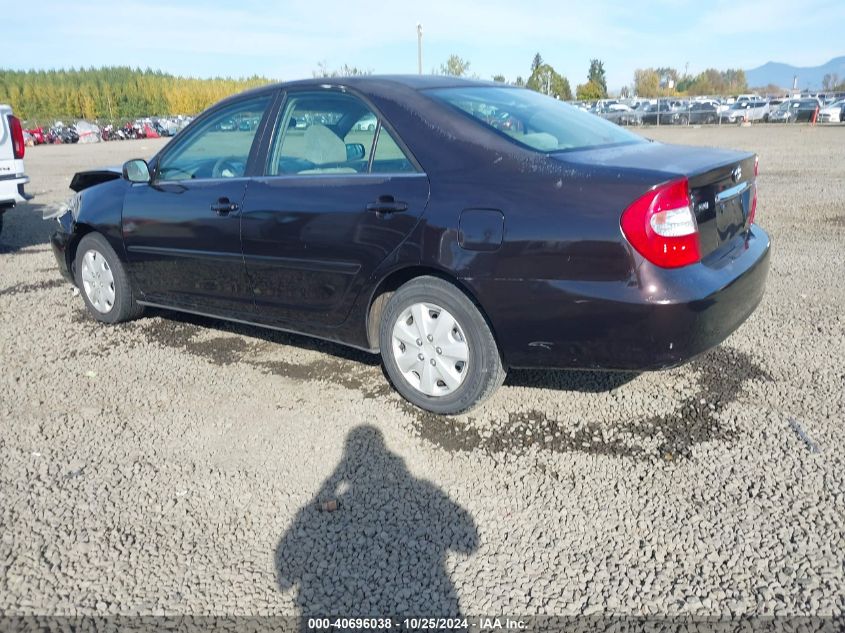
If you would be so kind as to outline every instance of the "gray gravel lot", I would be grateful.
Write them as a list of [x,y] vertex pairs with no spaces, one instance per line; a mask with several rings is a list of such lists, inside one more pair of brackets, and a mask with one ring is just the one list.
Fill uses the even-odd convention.
[[[64,199],[74,171],[154,154],[162,141],[139,141],[87,146],[50,146],[27,149],[26,164],[37,199],[7,214],[0,255],[0,613],[317,614],[579,614],[845,614],[845,126],[643,130],[659,140],[757,150],[761,163],[759,221],[773,236],[773,259],[767,294],[756,314],[718,349],[680,369],[644,375],[515,371],[493,399],[468,415],[444,420],[411,409],[387,386],[376,358],[324,342],[164,312],[116,328],[99,325],[85,315],[82,302],[60,278],[46,240],[53,224],[40,221],[42,206]],[[335,512],[320,510],[317,503],[337,499]]]

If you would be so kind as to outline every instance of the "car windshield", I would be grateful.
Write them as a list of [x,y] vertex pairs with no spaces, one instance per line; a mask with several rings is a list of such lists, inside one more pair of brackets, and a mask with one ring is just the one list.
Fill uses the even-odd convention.
[[647,142],[643,138],[621,128],[615,124],[571,106],[555,99],[527,89],[496,87],[468,87],[426,90],[426,94],[453,107],[517,143],[538,151],[551,152],[592,148],[613,145]]

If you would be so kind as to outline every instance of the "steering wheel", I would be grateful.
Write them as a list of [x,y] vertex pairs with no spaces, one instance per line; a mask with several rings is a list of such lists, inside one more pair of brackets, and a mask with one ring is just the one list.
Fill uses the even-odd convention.
[[222,157],[216,160],[212,168],[212,178],[233,178],[243,175],[245,166],[244,162],[231,157]]

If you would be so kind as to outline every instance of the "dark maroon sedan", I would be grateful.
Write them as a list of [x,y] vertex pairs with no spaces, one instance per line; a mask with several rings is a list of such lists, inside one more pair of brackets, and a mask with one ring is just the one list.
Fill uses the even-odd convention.
[[[51,241],[62,273],[78,287],[92,317],[110,324],[138,317],[148,305],[298,332],[381,353],[389,378],[404,397],[424,409],[447,414],[467,410],[489,396],[502,382],[509,366],[646,370],[675,366],[720,343],[750,315],[761,299],[768,269],[769,237],[755,223],[757,157],[746,152],[675,146],[652,142],[566,104],[525,89],[445,77],[413,76],[319,79],[268,86],[227,99],[203,113],[150,161],[132,160],[118,170],[77,173],[71,185],[76,192]],[[222,129],[229,121],[256,121],[256,125]]]

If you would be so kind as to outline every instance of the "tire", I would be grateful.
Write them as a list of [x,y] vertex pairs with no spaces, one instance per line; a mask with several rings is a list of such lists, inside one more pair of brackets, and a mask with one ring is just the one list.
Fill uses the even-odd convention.
[[75,259],[74,273],[77,286],[89,313],[95,320],[106,323],[120,323],[140,317],[145,309],[137,303],[124,266],[106,239],[100,233],[89,233],[82,238],[77,248]]
[[[406,283],[392,295],[384,309],[379,327],[379,342],[385,370],[395,389],[409,402],[422,409],[438,414],[451,415],[467,411],[487,399],[504,381],[506,373],[498,347],[488,324],[476,305],[457,287],[437,277],[423,276]],[[455,321],[449,332],[431,327],[445,314]],[[414,313],[423,320],[423,335],[419,331]],[[446,353],[446,344],[451,350],[451,356]],[[448,378],[453,384],[449,386],[443,378]],[[430,335],[435,338],[425,340]]]
[[0,234],[2,234],[3,224],[3,218],[5,210],[6,209],[0,209]]

